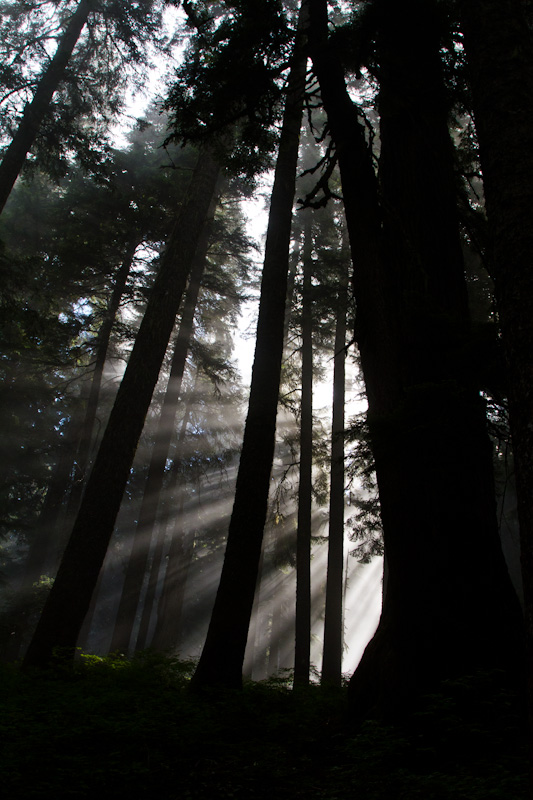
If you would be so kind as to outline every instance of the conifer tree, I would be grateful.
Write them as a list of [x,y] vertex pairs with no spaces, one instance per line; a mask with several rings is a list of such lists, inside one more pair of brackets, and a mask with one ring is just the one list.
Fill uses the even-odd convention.
[[[301,6],[299,27],[288,84],[270,207],[263,271],[255,353],[247,418],[245,428],[233,508],[221,578],[204,648],[193,679],[193,685],[198,689],[217,684],[240,687],[242,682],[242,668],[257,578],[267,507],[271,468],[273,459],[285,316],[290,239],[299,140],[305,89],[307,59],[304,48],[306,0]],[[221,651],[226,657],[220,660]]]
[[[358,316],[356,326],[369,405],[368,416],[380,495],[388,570],[387,590],[380,625],[349,685],[354,706],[362,715],[373,703],[393,709],[421,687],[443,677],[481,666],[515,664],[520,648],[520,614],[498,541],[489,445],[479,395],[464,373],[458,355],[469,335],[464,277],[455,212],[453,166],[439,56],[439,29],[434,5],[415,1],[400,8],[386,1],[375,5],[380,88],[381,143],[379,191],[359,115],[346,90],[342,66],[328,43],[326,3],[311,0],[313,60],[337,151],[354,266],[354,288]],[[423,207],[424,180],[430,166],[438,207]],[[405,48],[405,38],[414,26],[423,31],[416,53]],[[461,559],[448,550],[450,530],[460,531]],[[438,578],[427,563],[416,565],[411,556],[422,551],[431,563],[440,563]],[[416,502],[410,495],[415,484],[419,491]],[[452,522],[450,496],[456,504]],[[501,645],[494,651],[495,636]]]
[[530,221],[533,204],[533,125],[531,100],[533,93],[532,35],[525,16],[524,4],[510,0],[498,3],[460,2],[459,6],[466,50],[488,219],[491,231],[490,252],[495,291],[507,366],[510,422],[517,489],[528,658],[527,666],[530,736],[530,772],[533,777],[533,505],[531,501],[531,488],[533,484],[533,386],[531,375],[531,351],[533,336],[531,309],[533,294],[531,265],[533,254],[533,229]]
[[[97,0],[79,0],[73,12],[67,7],[67,18],[62,32],[58,37],[56,51],[39,76],[31,101],[25,103],[20,119],[10,125],[14,132],[0,164],[0,214],[3,209],[29,152],[37,139],[46,120],[50,121],[53,97],[65,82],[76,85],[76,71],[92,69],[93,73],[84,86],[76,87],[64,105],[63,113],[67,116],[67,124],[62,120],[57,121],[53,132],[49,132],[48,140],[43,150],[53,151],[61,140],[70,136],[75,149],[84,150],[88,161],[92,158],[91,149],[96,149],[99,132],[83,124],[75,126],[76,117],[83,119],[95,114],[96,106],[107,107],[102,116],[108,125],[119,104],[119,99],[124,87],[121,74],[125,72],[127,60],[131,64],[145,60],[143,46],[148,36],[153,36],[160,24],[160,8],[151,0],[145,0],[127,5]],[[43,49],[39,47],[40,30],[32,41],[37,45],[34,53],[29,42],[19,43],[20,53],[6,52],[9,63],[3,74],[8,83],[6,97],[12,100],[15,95],[26,90],[29,77],[16,74],[34,58],[42,57]],[[27,11],[24,4],[17,4],[22,8],[10,10],[4,21],[8,48],[10,38],[18,42],[17,25],[21,25]],[[88,40],[78,61],[72,66],[73,53],[87,24],[90,28]],[[105,63],[109,71],[108,76],[94,74]],[[91,94],[92,107],[83,96]],[[94,89],[100,84],[100,96],[94,94]],[[46,9],[40,24],[46,25]],[[103,37],[99,35],[98,26],[104,32]],[[45,158],[50,163],[50,151]],[[121,53],[121,64],[116,62]],[[100,53],[94,53],[99,44]]]
[[[111,644],[111,651],[128,651],[143,580],[148,560],[150,544],[156,521],[160,496],[162,491],[165,472],[186,363],[192,337],[194,317],[203,275],[205,269],[210,228],[215,212],[217,198],[213,197],[206,221],[199,241],[183,305],[179,329],[174,345],[174,350],[167,387],[162,405],[139,515],[132,544],[132,551],[128,560],[124,584],[117,614],[117,620]],[[141,636],[145,640],[149,618],[144,614],[145,623],[141,628]]]
[[48,108],[53,95],[64,75],[69,59],[92,9],[91,0],[81,0],[78,5],[63,34],[54,57],[42,76],[32,101],[25,109],[21,122],[0,164],[0,213],[2,211],[21,169],[27,154],[36,136],[42,120]]
[[92,596],[111,536],[136,449],[185,287],[198,241],[217,182],[220,168],[212,147],[206,145],[200,154],[192,179],[187,199],[174,225],[142,322],[84,493],[84,497],[56,578],[24,661],[26,666],[43,666],[49,663],[57,650],[62,657],[72,658],[77,638]]

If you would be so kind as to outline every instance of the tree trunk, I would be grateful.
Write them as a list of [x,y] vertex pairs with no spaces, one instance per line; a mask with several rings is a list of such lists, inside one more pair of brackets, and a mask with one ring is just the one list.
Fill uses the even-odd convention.
[[[129,248],[117,276],[104,321],[97,335],[95,364],[88,394],[84,422],[74,418],[70,423],[66,438],[60,451],[60,458],[54,470],[31,544],[25,566],[20,593],[27,596],[32,590],[33,583],[42,575],[55,575],[65,541],[58,541],[57,532],[61,510],[69,488],[71,488],[66,511],[67,524],[77,509],[82,492],[84,476],[86,471],[100,391],[102,377],[112,329],[132,263],[134,254],[139,242],[137,240]],[[26,626],[22,620],[10,642],[10,656],[18,658]]]
[[70,57],[91,12],[94,4],[93,0],[80,0],[60,40],[55,54],[39,81],[32,101],[26,106],[18,128],[0,164],[0,213],[1,213],[24,164],[27,155],[39,131],[40,126],[56,90],[63,79]]
[[[358,315],[357,332],[369,404],[368,417],[379,487],[389,579],[380,623],[350,684],[350,698],[361,714],[374,705],[386,712],[411,701],[413,694],[445,678],[484,668],[514,666],[520,647],[520,611],[504,562],[498,537],[490,446],[486,431],[482,402],[461,356],[469,333],[466,292],[456,216],[452,148],[449,136],[433,4],[418,0],[399,6],[390,0],[378,3],[381,133],[380,190],[383,203],[383,241],[376,182],[360,126],[349,109],[342,71],[326,44],[327,21],[325,3],[313,0],[320,39],[314,43],[324,100],[331,108],[331,129],[337,145],[355,273],[354,286]],[[351,154],[339,122],[352,116]],[[405,47],[411,30],[421,31],[416,52]],[[427,203],[427,174],[431,174],[432,202]]]
[[183,514],[183,508],[181,503],[181,510],[175,515],[176,498],[183,489],[178,485],[179,470],[175,469],[175,463],[180,460],[192,406],[190,401],[186,407],[179,435],[177,440],[174,459],[173,475],[167,488],[167,503],[163,514],[159,513],[159,521],[154,523],[158,528],[147,588],[136,645],[136,650],[142,650],[147,646],[148,638],[148,631],[152,615],[153,607],[159,581],[165,538],[169,517],[171,517],[171,524],[172,530],[170,537],[172,542],[175,536],[181,536],[180,527]]
[[533,376],[532,367],[533,329],[533,222],[533,66],[531,33],[522,15],[522,4],[516,0],[471,1],[460,4],[483,178],[487,214],[492,237],[493,277],[509,380],[509,408],[518,504],[528,657],[527,665],[531,747],[530,757],[531,781],[533,786],[533,505],[530,492],[533,485]]
[[131,468],[135,452],[175,321],[176,315],[192,265],[199,237],[202,231],[219,174],[219,164],[210,146],[205,146],[200,153],[189,190],[187,200],[178,216],[153,287],[140,328],[88,481],[77,518],[54,584],[44,609],[24,662],[26,666],[46,666],[57,651],[59,657],[72,658],[78,634],[88,607],[102,565]]
[[[185,297],[180,325],[176,339],[170,374],[157,428],[138,520],[133,537],[132,548],[128,562],[110,651],[128,651],[142,586],[148,562],[151,541],[156,521],[158,508],[164,481],[166,465],[175,426],[175,420],[193,327],[193,323],[206,261],[210,229],[214,215],[217,201],[214,193],[195,258],[195,262]],[[151,614],[152,591],[150,591],[145,600],[139,635],[141,639],[138,647],[143,648],[147,633],[147,628]]]
[[[282,658],[283,644],[287,636],[286,630],[287,626],[287,614],[285,592],[285,576],[281,570],[276,569],[273,579],[270,625],[270,637],[267,667],[267,675],[269,676],[278,674],[283,664]],[[292,646],[292,636],[291,641]]]
[[263,546],[261,553],[258,568],[257,579],[247,641],[243,666],[243,677],[248,680],[252,680],[255,672],[255,680],[261,680],[265,677],[263,668],[266,662],[265,657],[262,664],[258,664],[259,654],[265,656],[264,649],[265,637],[260,625],[261,613],[262,589],[265,567],[265,555]]
[[[193,555],[195,535],[193,531],[184,530],[184,487],[177,487],[180,496],[176,513],[172,516],[170,535],[170,547],[160,596],[157,607],[156,621],[152,644],[155,649],[165,651],[177,646],[179,637],[186,582]],[[178,463],[182,456],[187,429],[190,419],[192,404],[190,401],[186,407],[178,438],[174,461]],[[180,470],[174,469],[174,477],[170,490],[175,494]],[[162,540],[168,514],[160,521],[161,529],[160,534]],[[151,577],[154,582],[154,598],[155,596],[155,576],[153,564]]]
[[312,512],[312,460],[313,426],[312,412],[313,392],[312,308],[311,301],[312,273],[312,223],[309,210],[307,210],[304,230],[302,311],[301,332],[302,337],[301,358],[300,455],[296,555],[296,593],[294,686],[309,685],[311,628],[311,556]]
[[78,509],[88,468],[94,436],[94,430],[100,395],[101,386],[113,328],[133,262],[134,256],[137,248],[140,243],[140,239],[137,235],[128,246],[121,265],[117,273],[112,292],[105,315],[96,338],[94,368],[92,373],[83,422],[80,428],[79,440],[75,458],[73,484],[69,498],[67,513],[67,519],[73,519]]
[[[62,508],[68,525],[79,505],[96,415],[102,377],[112,328],[124,289],[138,241],[130,248],[118,273],[106,316],[97,336],[95,365],[86,399],[86,408],[83,422],[75,416],[69,424],[67,433],[60,449],[60,457],[52,476],[30,546],[20,590],[22,597],[31,594],[33,584],[42,575],[54,576],[66,542],[58,534]],[[9,657],[17,658],[20,654],[22,641],[28,630],[22,615],[21,623],[10,640]],[[64,501],[70,487],[70,494],[65,512]]]
[[105,560],[99,573],[95,588],[92,594],[90,605],[79,632],[76,646],[79,652],[86,652],[88,648],[88,643],[99,602],[103,583],[106,572],[106,565]]
[[344,532],[344,483],[345,479],[344,460],[344,423],[346,338],[348,293],[347,273],[339,278],[335,335],[332,418],[329,522],[327,574],[322,672],[321,679],[322,683],[340,687],[342,679],[342,661],[344,638],[343,615]]
[[179,643],[183,613],[183,609],[187,580],[194,553],[195,531],[183,531],[183,503],[174,521],[170,547],[167,558],[167,565],[157,612],[157,621],[151,645],[154,649],[164,652],[174,650]]
[[306,57],[303,50],[304,0],[300,13],[299,33],[293,57],[271,200],[261,291],[255,355],[252,373],[249,404],[223,569],[206,640],[198,666],[192,680],[196,688],[219,684],[236,687],[242,686],[242,668],[255,589],[267,508],[271,468],[273,459],[283,340],[292,211],[306,75]]

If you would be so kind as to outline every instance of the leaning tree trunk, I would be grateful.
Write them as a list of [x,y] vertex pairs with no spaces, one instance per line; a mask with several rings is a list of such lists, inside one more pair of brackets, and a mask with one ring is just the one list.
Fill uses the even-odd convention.
[[[159,513],[154,520],[153,529],[156,530],[154,550],[148,575],[148,581],[136,643],[135,650],[141,650],[147,647],[150,623],[154,609],[155,599],[159,582],[159,576],[162,564],[166,530],[169,517],[171,517],[173,532],[170,537],[173,542],[173,535],[178,535],[179,522],[174,517],[175,492],[179,493],[178,480],[177,472],[167,487],[167,500],[164,514]],[[182,447],[190,411],[190,405],[185,409],[184,420],[176,446],[176,454],[178,458]]]
[[[88,391],[83,422],[75,417],[70,423],[59,451],[60,455],[52,476],[30,546],[19,591],[24,598],[30,595],[34,583],[42,575],[54,576],[65,542],[58,540],[58,526],[66,495],[70,492],[66,512],[67,523],[73,518],[72,509],[76,510],[79,504],[96,415],[102,377],[112,328],[124,289],[138,241],[128,249],[117,276],[104,321],[97,335],[95,364]],[[26,627],[23,615],[16,631],[10,640],[10,656],[18,657]]]
[[249,404],[223,569],[204,648],[192,682],[196,688],[218,684],[235,687],[242,686],[242,669],[253,602],[267,509],[270,477],[274,451],[277,409],[282,357],[290,238],[300,131],[306,78],[307,59],[303,50],[304,1],[301,8],[299,30],[290,75],[271,200],[261,290],[255,355],[252,373]]
[[460,4],[483,178],[487,214],[492,237],[493,278],[509,380],[509,411],[518,504],[528,657],[527,665],[531,746],[530,759],[531,781],[533,786],[533,505],[531,493],[533,485],[533,373],[532,369],[533,327],[533,78],[532,36],[522,15],[521,3],[516,0],[470,0]]
[[[383,202],[383,236],[381,240],[378,193],[369,155],[357,120],[352,120],[350,152],[346,135],[338,123],[350,113],[341,70],[327,44],[326,3],[313,0],[316,17],[315,63],[338,152],[355,271],[354,288],[358,315],[357,334],[369,404],[368,416],[380,496],[388,571],[387,589],[380,623],[350,684],[350,698],[361,714],[373,705],[389,711],[442,678],[483,668],[515,666],[520,647],[521,620],[517,599],[511,586],[498,538],[490,446],[479,391],[469,381],[470,371],[463,358],[469,334],[466,292],[456,216],[452,145],[449,136],[433,3],[415,0],[400,7],[390,0],[378,3],[380,75],[381,195]],[[411,30],[421,31],[416,52],[404,47]],[[426,202],[428,173],[432,176],[432,204]]]
[[312,525],[312,464],[313,420],[312,416],[313,392],[312,307],[311,303],[312,277],[312,223],[309,209],[307,210],[304,231],[303,258],[303,279],[301,333],[302,338],[301,355],[300,453],[296,553],[296,590],[294,686],[304,686],[309,684],[311,634],[311,547]]
[[[217,202],[214,194],[195,257],[195,262],[185,297],[179,330],[176,338],[170,373],[158,423],[138,520],[135,529],[130,556],[128,560],[110,651],[128,651],[138,605],[149,556],[150,545],[155,528],[158,508],[164,481],[166,465],[175,426],[175,419],[181,392],[181,386],[192,336],[194,317],[206,262],[210,228]],[[143,642],[138,645],[141,650],[144,646],[151,609],[151,601],[149,595],[145,600],[144,622],[139,632]]]
[[340,687],[342,680],[342,661],[344,638],[343,613],[344,534],[345,480],[344,458],[345,374],[347,313],[348,299],[347,268],[340,278],[338,291],[335,335],[331,445],[330,491],[328,549],[323,655],[321,683]]
[[92,444],[94,439],[94,431],[100,397],[102,381],[112,332],[133,263],[135,252],[141,241],[137,234],[127,246],[122,263],[117,272],[113,288],[104,317],[96,338],[94,350],[95,356],[83,421],[80,427],[79,439],[75,459],[74,467],[73,484],[69,498],[67,512],[67,519],[73,520],[78,509],[89,464]]
[[[265,637],[261,627],[261,605],[264,600],[264,588],[263,584],[265,569],[265,551],[262,547],[258,568],[257,577],[246,648],[243,664],[243,677],[247,680],[252,680],[255,673],[255,680],[262,680],[266,677],[264,673],[266,664],[265,649],[263,645],[265,641]],[[259,654],[263,655],[263,663],[258,665]]]
[[71,658],[108,546],[144,423],[175,321],[176,314],[185,288],[219,174],[219,163],[211,146],[205,146],[200,153],[192,178],[187,198],[177,219],[150,295],[146,310],[84,493],[79,512],[56,578],[24,661],[25,666],[47,666],[54,656],[54,651],[64,658]]
[[25,108],[18,128],[0,164],[0,213],[1,213],[24,164],[27,155],[35,140],[44,117],[49,108],[53,96],[64,77],[66,69],[74,48],[94,6],[93,0],[81,0],[71,18],[59,42],[58,47],[49,65],[41,76],[32,101]]
[[[135,237],[126,249],[126,254],[118,271],[103,322],[96,337],[94,366],[89,389],[85,412],[74,462],[73,484],[68,500],[66,513],[67,529],[76,515],[81,499],[90,461],[91,449],[94,444],[94,430],[100,398],[101,387],[112,331],[132,266],[135,252],[142,239]],[[103,574],[101,571],[91,599],[90,606],[78,638],[78,647],[85,647],[88,638],[97,606]],[[63,552],[65,542],[60,540],[57,544],[57,565]],[[54,575],[56,570],[54,564]]]

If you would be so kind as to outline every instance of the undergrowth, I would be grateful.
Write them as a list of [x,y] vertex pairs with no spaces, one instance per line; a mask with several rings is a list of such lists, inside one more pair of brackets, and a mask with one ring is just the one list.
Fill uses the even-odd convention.
[[90,798],[96,793],[122,798],[156,797],[162,800],[251,800],[255,798],[341,800],[358,797],[367,800],[499,800],[521,800],[527,796],[525,741],[520,705],[513,693],[496,687],[493,675],[479,675],[444,684],[440,692],[425,698],[408,716],[393,725],[371,720],[355,728],[348,713],[345,690],[327,690],[316,685],[293,692],[290,674],[261,683],[246,683],[242,692],[213,691],[199,697],[187,690],[194,664],[148,652],[133,659],[84,657],[72,668],[27,674],[7,665],[0,667],[1,783],[3,798]]

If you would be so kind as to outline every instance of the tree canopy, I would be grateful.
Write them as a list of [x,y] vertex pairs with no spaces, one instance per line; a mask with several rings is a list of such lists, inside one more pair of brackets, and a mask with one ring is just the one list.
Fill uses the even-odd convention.
[[[190,685],[196,692],[242,687],[243,675],[267,677],[293,667],[295,687],[306,687],[320,661],[324,686],[341,687],[352,617],[370,628],[357,646],[347,700],[353,718],[404,714],[422,693],[469,675],[496,671],[504,685],[529,683],[533,699],[532,500],[531,260],[532,14],[521,0],[467,0],[231,1],[11,0],[0,4],[0,145],[0,236],[3,483],[0,498],[4,582],[0,637],[8,660],[22,659],[26,669],[73,661],[77,647],[130,654],[150,646],[199,660]],[[243,308],[258,314],[249,398],[238,371]],[[141,113],[130,109],[118,143],[115,128],[147,74],[166,73],[164,97],[153,97]],[[245,222],[269,180],[264,243],[253,242]],[[379,624],[354,590],[384,560],[383,588],[374,577]],[[327,385],[328,410],[320,403]]]

